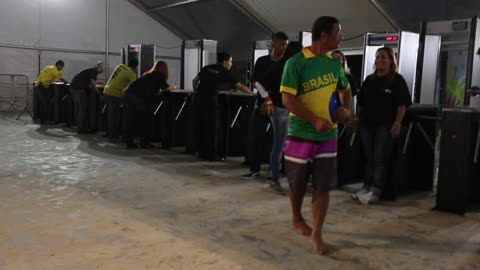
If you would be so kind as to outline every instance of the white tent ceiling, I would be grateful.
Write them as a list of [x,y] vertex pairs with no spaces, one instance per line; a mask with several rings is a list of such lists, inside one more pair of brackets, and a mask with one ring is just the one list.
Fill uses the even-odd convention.
[[[309,31],[315,19],[325,15],[337,17],[341,21],[344,38],[348,39],[352,37],[360,35],[365,32],[380,32],[395,31],[395,28],[372,3],[370,0],[303,0],[299,1],[257,0],[236,0],[233,1],[247,8],[268,26],[276,31],[284,31],[290,33],[296,33],[300,31]],[[362,46],[362,38],[344,42],[343,47]]]
[[[347,39],[361,34],[367,31],[372,32],[380,32],[395,31],[395,27],[375,6],[372,0],[295,0],[221,0],[231,2],[259,25],[270,32],[277,31],[283,31],[292,34],[296,34],[301,31],[309,31],[314,20],[320,16],[325,15],[335,16],[341,20],[342,24],[344,37]],[[148,13],[154,17],[163,17],[172,10],[187,8],[192,5],[199,6],[203,1],[206,5],[212,2],[208,0],[133,0],[130,2],[136,2],[141,4]],[[343,47],[358,47],[362,45],[362,38],[356,39],[344,42]],[[213,13],[208,16],[216,17],[220,14],[213,14],[222,11],[216,10],[211,12]],[[171,29],[178,33],[180,29]],[[173,28],[179,28],[176,24]]]

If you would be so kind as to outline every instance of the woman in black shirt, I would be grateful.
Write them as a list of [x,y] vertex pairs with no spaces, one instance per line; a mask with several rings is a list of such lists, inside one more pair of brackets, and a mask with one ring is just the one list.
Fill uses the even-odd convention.
[[167,82],[168,78],[168,67],[166,63],[162,61],[157,61],[154,66],[141,77],[130,84],[124,94],[126,110],[126,123],[125,131],[127,148],[132,149],[138,148],[134,141],[135,130],[139,130],[141,141],[140,148],[152,148],[153,146],[150,142],[150,137],[152,133],[153,119],[153,106],[152,101],[155,96],[159,95],[164,91],[168,91],[176,89],[176,85],[169,86]]
[[398,68],[397,63],[393,49],[385,47],[377,50],[375,64],[375,71],[365,79],[358,96],[357,110],[354,120],[357,131],[359,126],[367,162],[366,174],[364,180],[364,185],[361,191],[354,195],[354,199],[359,199],[361,203],[366,204],[376,201],[381,197],[385,182],[392,153],[393,141],[399,137],[401,128],[401,124],[407,107],[411,104],[411,97],[406,83],[404,79],[398,72]]
[[195,113],[195,134],[197,142],[198,154],[200,158],[208,160],[218,160],[222,158],[220,152],[218,140],[219,118],[218,93],[223,90],[229,90],[234,87],[247,94],[252,94],[251,90],[238,81],[233,75],[230,70],[233,64],[233,58],[229,53],[217,53],[217,64],[210,65],[203,67],[199,74],[194,78],[192,82],[195,93],[194,101]]

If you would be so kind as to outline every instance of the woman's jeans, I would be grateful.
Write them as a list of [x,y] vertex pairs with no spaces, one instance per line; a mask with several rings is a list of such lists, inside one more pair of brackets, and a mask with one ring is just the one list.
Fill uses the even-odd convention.
[[372,192],[377,196],[381,196],[385,185],[391,159],[393,147],[393,140],[390,132],[391,126],[368,127],[368,126],[361,125],[360,130],[366,161],[366,172],[364,180],[364,186],[363,188]]

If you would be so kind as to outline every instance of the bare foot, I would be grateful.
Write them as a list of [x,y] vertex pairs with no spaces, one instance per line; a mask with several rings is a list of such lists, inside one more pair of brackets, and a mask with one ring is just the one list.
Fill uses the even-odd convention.
[[312,239],[311,239],[315,252],[319,255],[324,255],[328,253],[329,251],[328,247],[324,241],[323,240],[321,236],[316,236],[312,235]]
[[311,236],[312,234],[312,228],[304,221],[306,220],[302,220],[300,221],[296,221],[293,223],[294,231],[303,236]]

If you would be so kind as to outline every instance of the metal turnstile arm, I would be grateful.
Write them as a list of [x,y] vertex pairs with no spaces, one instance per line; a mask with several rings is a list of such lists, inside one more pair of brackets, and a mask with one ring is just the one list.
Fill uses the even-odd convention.
[[155,117],[162,106],[164,102],[163,100],[162,100],[157,108],[154,113],[154,115]]
[[426,132],[423,128],[419,122],[416,122],[417,126],[421,132],[423,136],[429,145],[432,150],[434,151],[435,149],[435,147],[433,143],[428,136]]
[[350,147],[352,147],[354,143],[356,135],[355,131],[352,135],[352,136],[350,140]]
[[403,150],[403,153],[405,156],[407,149],[410,139],[412,130],[413,130],[413,123],[412,121],[409,125],[409,126],[405,142]]
[[243,106],[240,106],[238,109],[236,114],[230,126],[230,128],[233,128],[234,127],[237,120],[243,108]]
[[480,149],[480,128],[479,128],[477,136],[475,152],[474,157],[474,161],[473,159],[474,164],[478,164],[478,161]]
[[176,116],[175,121],[179,121],[178,120],[181,115],[181,113],[182,113],[187,102],[187,100],[185,99],[179,111]]
[[105,103],[104,106],[103,106],[101,111],[101,115],[104,115],[106,110],[107,106]]

